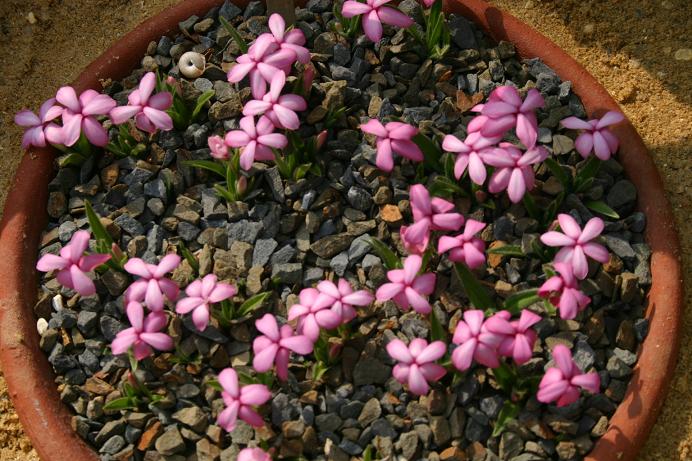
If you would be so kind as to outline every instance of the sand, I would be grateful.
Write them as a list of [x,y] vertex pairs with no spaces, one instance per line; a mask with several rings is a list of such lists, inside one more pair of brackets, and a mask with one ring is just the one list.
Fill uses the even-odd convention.
[[[692,190],[689,179],[692,175],[692,115],[690,108],[692,97],[692,61],[675,59],[689,56],[692,10],[686,0],[562,0],[558,2],[529,0],[494,0],[494,4],[507,10],[548,36],[585,66],[613,95],[644,138],[664,179],[666,191],[673,206],[682,242],[687,287],[692,286]],[[144,19],[173,4],[177,0],[1,0],[0,5],[0,122],[0,204],[4,201],[15,168],[22,154],[19,146],[21,133],[12,123],[13,113],[25,106],[35,109],[59,87],[70,81],[111,43]],[[641,461],[692,460],[692,405],[690,375],[692,368],[692,310],[687,309],[684,320],[681,357],[663,411],[640,457]],[[0,375],[0,461],[26,461],[38,459],[14,414],[4,382]],[[692,306],[689,290],[685,305]]]

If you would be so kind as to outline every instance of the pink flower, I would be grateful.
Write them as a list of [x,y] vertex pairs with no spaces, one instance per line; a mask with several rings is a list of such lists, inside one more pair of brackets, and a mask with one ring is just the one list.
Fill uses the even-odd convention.
[[372,119],[359,127],[363,132],[375,135],[377,138],[377,151],[376,164],[382,171],[389,172],[393,170],[393,158],[392,154],[396,153],[413,161],[420,162],[425,159],[421,150],[411,139],[418,133],[418,129],[410,125],[399,122],[390,122],[384,125],[376,119]]
[[237,461],[272,461],[271,457],[268,453],[263,450],[259,448],[245,448],[239,452],[237,457]]
[[323,304],[319,305],[316,302],[319,295],[319,291],[313,288],[306,288],[301,291],[299,295],[299,303],[293,305],[289,310],[288,320],[291,321],[298,319],[296,332],[306,336],[314,343],[319,337],[321,328],[328,330],[336,328],[341,324],[341,318],[340,314],[330,309],[328,305]]
[[575,277],[580,280],[584,279],[588,273],[588,264],[586,256],[604,264],[609,261],[609,253],[603,245],[591,242],[600,235],[604,228],[604,222],[599,218],[595,217],[589,220],[582,230],[573,217],[567,214],[558,214],[558,221],[562,232],[550,231],[540,236],[540,240],[545,244],[552,247],[562,247],[555,256],[554,261],[567,263],[571,265]]
[[539,384],[539,388],[537,394],[537,400],[544,403],[548,403],[556,401],[558,407],[568,405],[578,400],[580,395],[580,388],[595,394],[599,392],[600,388],[600,380],[599,376],[596,372],[584,373],[577,366],[574,362],[570,350],[566,346],[559,344],[553,348],[553,358],[557,366],[548,369]]
[[524,153],[516,147],[508,143],[500,143],[499,147],[483,154],[483,158],[486,164],[497,167],[489,182],[488,189],[490,193],[497,193],[506,189],[510,200],[514,203],[521,201],[527,190],[531,190],[535,183],[535,177],[532,165],[539,163],[546,159],[550,153],[542,146],[533,147]]
[[384,5],[392,0],[368,0],[365,4],[354,0],[349,0],[343,3],[342,14],[345,18],[351,18],[359,15],[363,15],[362,22],[364,33],[371,41],[377,43],[381,40],[383,32],[382,22],[396,27],[407,28],[413,25],[414,21],[403,13],[397,9],[382,5]]
[[210,305],[214,304],[230,298],[237,294],[237,290],[233,285],[217,282],[217,277],[213,274],[209,274],[200,280],[196,280],[189,284],[185,290],[187,297],[178,301],[176,307],[176,312],[180,314],[186,314],[192,311],[192,319],[195,326],[199,331],[204,331],[208,324],[210,316]]
[[504,319],[501,316],[494,320],[488,319],[485,323],[490,322],[490,325],[496,324],[495,332],[488,331],[484,323],[484,313],[480,310],[468,310],[463,313],[464,320],[458,323],[453,338],[453,343],[459,346],[452,352],[452,362],[459,371],[468,370],[474,360],[486,367],[495,368],[499,366],[498,354],[497,349],[507,334],[511,334],[513,330],[508,326],[498,333],[502,326],[500,321]]
[[[303,46],[306,42],[305,36],[302,30],[294,28],[287,32],[284,18],[279,14],[273,13],[269,19],[268,24],[275,43],[278,45],[281,50],[288,50],[294,53],[294,57],[293,61],[298,61],[304,64],[308,64],[311,59],[309,50]],[[290,73],[290,65],[286,70],[286,74]]]
[[218,375],[218,380],[222,388],[222,397],[226,407],[217,417],[217,422],[226,432],[231,432],[235,427],[238,417],[253,427],[262,427],[264,424],[264,419],[252,408],[263,404],[271,398],[271,392],[264,384],[251,384],[240,387],[237,374],[235,370],[231,368],[226,368]]
[[138,258],[132,258],[124,265],[124,269],[131,274],[141,277],[131,284],[125,294],[126,302],[134,301],[138,302],[145,301],[150,311],[162,311],[164,304],[164,294],[171,302],[177,299],[179,288],[172,280],[165,278],[166,274],[174,270],[181,263],[181,258],[175,254],[168,254],[162,258],[158,265],[150,264]]
[[285,85],[286,77],[283,72],[277,72],[271,80],[270,91],[264,95],[262,99],[258,99],[250,101],[244,106],[243,115],[247,116],[263,114],[270,119],[276,127],[291,130],[297,130],[300,126],[300,122],[296,111],[303,111],[307,109],[307,103],[302,97],[292,94],[280,95]]
[[173,97],[171,93],[164,91],[152,95],[156,85],[156,75],[152,72],[148,72],[142,78],[138,88],[130,93],[128,97],[128,105],[113,108],[110,112],[110,117],[114,124],[118,125],[123,123],[134,116],[137,128],[149,133],[155,133],[157,129],[168,131],[173,129],[173,121],[166,111],[173,104]]
[[494,90],[485,104],[475,106],[472,110],[483,114],[473,120],[468,126],[468,132],[480,131],[482,135],[487,137],[502,136],[511,129],[516,127],[516,134],[520,141],[529,149],[535,146],[537,138],[537,122],[535,110],[544,106],[544,100],[539,91],[531,88],[527,93],[525,100],[522,100],[516,88],[509,86],[502,86]]
[[429,390],[428,382],[436,382],[446,374],[446,370],[434,362],[444,356],[447,349],[444,341],[434,341],[428,345],[426,340],[419,338],[414,338],[407,347],[400,339],[395,339],[389,342],[386,347],[388,354],[399,363],[394,366],[392,373],[395,379],[403,384],[407,384],[412,393],[418,395],[426,395]]
[[369,292],[365,290],[354,291],[349,282],[345,279],[338,280],[338,286],[332,282],[327,280],[322,281],[317,285],[317,289],[320,293],[315,303],[315,306],[326,306],[339,315],[342,324],[350,322],[356,317],[356,312],[353,306],[366,306],[373,302],[374,296]]
[[415,184],[410,187],[409,193],[412,212],[415,223],[410,226],[402,226],[399,232],[407,250],[413,253],[422,253],[427,246],[430,230],[444,230],[449,231],[458,230],[463,224],[464,220],[463,215],[450,211],[454,210],[454,204],[446,200],[436,197],[431,199],[428,190],[422,184]]
[[38,261],[36,267],[38,271],[47,272],[57,270],[56,279],[61,285],[74,290],[82,296],[90,296],[96,293],[94,282],[85,274],[111,259],[111,254],[100,254],[84,255],[89,243],[90,233],[82,229],[74,233],[69,244],[65,245],[60,251],[60,255],[46,254]]
[[222,137],[216,135],[208,137],[208,143],[211,153],[211,157],[221,160],[227,160],[229,157],[228,146]]
[[272,314],[266,314],[255,322],[256,327],[263,335],[256,337],[253,343],[253,349],[254,355],[253,366],[257,372],[268,372],[276,363],[276,374],[283,381],[288,380],[288,372],[289,358],[291,351],[301,355],[305,355],[311,353],[313,349],[313,342],[306,335],[295,335],[292,328],[288,325],[284,325],[279,329],[276,319]]
[[41,105],[38,116],[29,110],[21,110],[15,116],[14,120],[17,125],[27,128],[22,139],[22,148],[26,149],[31,146],[42,147],[46,147],[46,141],[52,144],[63,144],[63,134],[60,126],[51,122],[62,115],[63,108],[55,105],[56,99],[51,97]]
[[131,302],[127,304],[126,313],[132,327],[119,332],[111,344],[112,354],[117,355],[127,352],[130,347],[132,347],[135,359],[139,361],[152,354],[152,348],[162,351],[167,351],[173,349],[174,343],[172,338],[166,334],[159,331],[166,327],[167,321],[166,315],[162,312],[152,312],[144,319],[144,311],[142,305],[137,302]]
[[535,331],[531,327],[540,321],[542,317],[524,308],[519,319],[510,322],[511,314],[506,311],[500,311],[486,321],[484,328],[489,332],[505,336],[498,347],[498,353],[503,356],[512,357],[516,363],[520,365],[525,363],[531,359],[533,353],[533,349],[537,336]]
[[483,154],[487,152],[502,139],[499,137],[485,137],[479,132],[470,132],[463,142],[452,135],[445,135],[442,146],[445,151],[458,153],[454,168],[455,178],[460,179],[468,166],[469,176],[474,183],[481,185],[485,182],[487,173],[483,159]]
[[265,116],[260,117],[256,124],[253,116],[245,116],[239,122],[241,130],[237,130],[231,131],[226,134],[225,141],[228,146],[235,147],[243,147],[240,156],[240,166],[245,170],[249,170],[255,160],[274,160],[274,155],[272,148],[279,149],[285,148],[288,144],[288,139],[284,134],[278,133],[274,133],[275,126],[269,118]]
[[442,254],[449,251],[449,260],[453,262],[462,262],[472,269],[476,269],[485,263],[485,245],[483,241],[475,235],[486,227],[485,223],[469,219],[465,225],[463,233],[453,237],[449,236],[441,236],[438,245],[438,253]]
[[585,309],[590,302],[590,298],[579,290],[577,279],[574,277],[572,265],[564,262],[555,262],[554,266],[559,275],[556,275],[545,281],[538,291],[539,296],[548,298],[552,304],[559,308],[560,318],[567,320],[571,320],[576,318],[577,314]]
[[108,135],[105,129],[97,119],[97,115],[106,115],[116,106],[116,102],[109,96],[90,89],[86,90],[78,98],[73,87],[66,86],[59,89],[56,95],[56,100],[65,107],[62,112],[63,128],[62,126],[63,145],[72,146],[77,142],[82,132],[93,145],[102,147],[108,144]]
[[427,8],[429,8],[434,4],[436,0],[422,0],[423,5]]
[[576,138],[575,147],[583,158],[587,158],[592,151],[600,159],[604,161],[608,160],[617,150],[619,143],[618,138],[606,128],[612,125],[622,122],[625,118],[621,113],[613,111],[609,111],[600,119],[594,119],[585,121],[575,117],[568,117],[560,122],[565,128],[585,130]]
[[431,307],[428,301],[425,297],[433,293],[435,286],[436,276],[432,273],[426,273],[421,275],[417,275],[422,265],[422,258],[418,255],[411,255],[404,260],[404,269],[396,269],[388,271],[387,276],[391,283],[385,283],[376,291],[376,299],[381,302],[392,299],[402,310],[406,311],[411,307],[417,312],[423,314],[429,314],[431,311]]

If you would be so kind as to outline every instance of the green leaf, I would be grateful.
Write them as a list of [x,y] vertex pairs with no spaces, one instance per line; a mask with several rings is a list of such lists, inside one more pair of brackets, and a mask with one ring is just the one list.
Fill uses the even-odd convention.
[[199,273],[199,263],[197,259],[190,251],[185,244],[181,240],[177,245],[181,252],[181,253],[185,259],[192,268],[196,275]]
[[565,195],[565,191],[561,191],[553,201],[551,201],[545,211],[544,216],[542,222],[546,224],[550,223],[556,218],[558,210],[559,210],[564,200]]
[[516,373],[515,369],[504,362],[501,362],[499,367],[493,369],[493,374],[497,382],[504,391],[508,393],[512,393],[512,389],[516,380]]
[[205,104],[215,95],[215,90],[208,90],[200,95],[197,99],[196,104],[192,112],[191,117],[191,121],[195,121],[200,113]]
[[563,187],[564,190],[568,190],[570,187],[570,179],[568,175],[560,164],[552,158],[546,158],[545,163],[551,171],[552,173],[558,180]]
[[431,332],[431,341],[435,341],[439,340],[447,342],[447,331],[440,322],[435,313],[435,309],[432,309],[430,314]]
[[614,219],[621,219],[618,213],[610,207],[604,202],[599,200],[600,201],[589,201],[585,202],[585,206],[593,211],[607,217]]
[[499,414],[493,430],[492,437],[497,437],[501,435],[509,421],[514,420],[519,413],[520,409],[517,404],[513,403],[509,400],[506,400]]
[[102,224],[99,217],[95,212],[89,201],[85,199],[85,209],[88,221],[92,232],[97,240],[105,242],[105,243],[109,249],[113,243],[112,237],[110,235]]
[[455,268],[456,272],[460,279],[468,297],[474,307],[481,310],[490,309],[494,309],[495,305],[488,293],[464,263],[456,263]]
[[451,197],[455,195],[466,196],[468,195],[456,182],[450,179],[446,176],[439,175],[435,177],[429,189],[430,194],[434,196]]
[[591,181],[595,176],[600,168],[602,161],[595,156],[591,156],[583,165],[575,177],[575,186],[576,192],[582,192],[588,188]]
[[245,301],[238,309],[238,316],[242,318],[260,308],[266,300],[271,294],[271,292],[263,292],[253,296]]
[[542,214],[538,208],[532,196],[528,193],[526,193],[523,198],[523,202],[524,206],[531,217],[541,222],[542,218]]
[[525,308],[535,303],[540,302],[543,298],[537,295],[538,289],[530,289],[514,294],[505,300],[505,309],[514,315],[518,314]]
[[206,384],[212,388],[218,391],[222,391],[223,389],[221,385],[217,379],[211,379],[207,381]]
[[219,19],[222,25],[228,32],[236,43],[243,54],[247,53],[249,48],[247,44],[244,39],[240,36],[239,32],[223,17],[219,15]]
[[103,410],[112,411],[129,409],[136,410],[138,407],[135,400],[129,397],[121,397],[110,401],[103,406]]
[[207,170],[214,173],[222,178],[226,181],[226,169],[223,165],[219,163],[214,161],[204,160],[188,160],[183,162],[185,166],[186,165],[193,167],[202,169]]
[[88,159],[81,154],[77,152],[71,152],[58,158],[58,165],[63,168],[70,166],[75,166],[79,167]]
[[402,268],[402,264],[400,258],[383,242],[375,237],[371,237],[369,242],[372,249],[380,258],[387,269],[390,270]]
[[526,256],[519,245],[504,245],[504,246],[492,248],[487,251],[488,254],[494,254],[506,256],[511,256],[522,257]]
[[312,163],[306,163],[308,164],[303,164],[298,166],[294,171],[293,176],[294,179],[297,180],[304,178],[311,169],[312,167]]
[[418,145],[424,155],[424,165],[430,170],[442,173],[443,167],[441,160],[442,156],[442,152],[432,140],[420,133],[419,133],[411,139]]

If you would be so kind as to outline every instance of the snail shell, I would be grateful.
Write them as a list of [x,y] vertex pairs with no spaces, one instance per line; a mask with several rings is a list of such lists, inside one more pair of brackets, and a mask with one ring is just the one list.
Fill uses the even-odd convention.
[[182,75],[188,78],[195,78],[201,76],[205,70],[206,60],[202,54],[190,51],[183,54],[179,59],[178,66]]

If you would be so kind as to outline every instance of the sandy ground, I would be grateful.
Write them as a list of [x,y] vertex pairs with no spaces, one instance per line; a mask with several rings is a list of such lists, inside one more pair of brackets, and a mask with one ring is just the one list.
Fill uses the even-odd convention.
[[[689,179],[692,175],[692,114],[690,107],[692,96],[692,70],[690,34],[692,30],[692,10],[686,0],[542,0],[494,0],[495,4],[511,12],[552,39],[585,66],[615,97],[643,136],[664,179],[666,190],[674,209],[682,241],[687,286],[692,287],[692,191]],[[22,153],[19,146],[21,133],[12,123],[13,113],[25,106],[35,109],[60,86],[70,81],[112,42],[144,19],[173,4],[177,0],[1,0],[0,6],[0,198],[3,204],[14,171]],[[692,460],[692,406],[690,374],[692,367],[692,310],[686,309],[684,321],[681,356],[664,409],[640,458],[644,461]],[[14,412],[0,373],[0,461],[25,461],[38,459]],[[687,307],[692,306],[692,290],[688,290]]]

